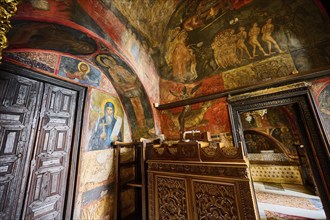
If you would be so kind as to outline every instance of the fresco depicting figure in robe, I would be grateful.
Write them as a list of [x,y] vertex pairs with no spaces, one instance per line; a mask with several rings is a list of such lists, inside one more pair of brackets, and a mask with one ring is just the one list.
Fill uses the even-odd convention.
[[139,92],[137,78],[135,75],[119,64],[110,56],[103,54],[97,56],[97,59],[99,63],[103,66],[107,68],[109,73],[115,82],[117,86],[115,88],[121,91],[118,91],[130,97],[135,97],[139,96],[140,90]]
[[257,46],[258,48],[265,56],[269,56],[270,55],[266,53],[259,42],[258,37],[260,33],[260,28],[259,28],[257,23],[255,22],[249,32],[249,43],[253,48],[253,52],[252,56],[254,57],[259,56],[256,54],[256,50]]
[[186,45],[188,35],[186,31],[178,29],[176,29],[171,33],[177,36],[172,37],[172,41],[168,42],[169,48],[167,54],[167,59],[168,65],[172,67],[172,74],[174,78],[180,81],[188,81],[193,80],[197,78],[196,65],[196,57],[193,49]]
[[60,61],[60,65],[57,73],[59,76],[66,77],[76,82],[93,86],[99,86],[100,84],[101,72],[92,65],[86,62],[79,60],[71,58],[73,57],[62,56]]
[[273,39],[272,34],[274,30],[274,25],[272,24],[272,20],[270,17],[266,22],[266,24],[262,27],[261,31],[262,35],[262,40],[267,43],[268,49],[268,53],[271,54],[276,53],[272,51],[272,43],[276,49],[279,53],[283,53],[285,51],[282,51],[276,41]]
[[66,76],[70,79],[72,79],[76,81],[84,83],[85,82],[97,84],[99,83],[98,80],[92,80],[88,75],[88,74],[90,71],[90,67],[87,63],[83,62],[80,62],[77,67],[78,69],[77,71],[72,73],[65,69],[64,70]]
[[114,104],[111,102],[107,102],[104,106],[104,116],[99,119],[94,132],[90,141],[89,148],[93,149],[94,150],[101,149],[105,149],[110,147],[112,142],[116,141],[120,141],[122,140],[121,133],[122,122],[122,118],[118,116],[116,117],[114,116],[115,108]]

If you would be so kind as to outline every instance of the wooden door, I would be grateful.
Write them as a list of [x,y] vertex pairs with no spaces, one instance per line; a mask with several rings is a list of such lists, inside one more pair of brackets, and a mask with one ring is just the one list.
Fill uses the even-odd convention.
[[74,122],[77,98],[77,92],[72,90],[67,89],[49,84],[45,84],[45,89],[42,100],[39,123],[38,128],[38,132],[34,148],[33,158],[31,162],[31,168],[27,199],[25,205],[24,215],[26,219],[63,219],[63,213],[65,206],[65,198],[67,187],[68,172],[70,163],[70,157],[74,127]]
[[39,104],[40,96],[38,96],[42,90],[42,83],[27,78],[14,75],[1,71],[0,76],[0,202],[0,219],[19,219],[24,193],[27,176],[28,168],[25,164],[30,161],[31,151],[31,144],[32,140],[29,138],[34,136],[33,127],[34,120],[36,119],[36,111]]

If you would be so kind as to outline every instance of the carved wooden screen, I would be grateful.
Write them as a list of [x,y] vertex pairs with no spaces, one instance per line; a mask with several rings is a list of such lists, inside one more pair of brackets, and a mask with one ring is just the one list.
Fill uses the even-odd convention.
[[33,80],[3,72],[1,72],[0,77],[0,176],[0,219],[17,219],[20,214],[20,209],[22,202],[22,198],[19,194],[24,188],[26,180],[26,175],[22,175],[27,171],[28,166],[25,166],[26,161],[29,161],[29,157],[31,152],[30,142],[33,120],[38,102],[38,94],[42,87],[42,83]]
[[35,144],[33,158],[31,168],[31,174],[29,182],[29,192],[26,207],[26,213],[25,215],[27,219],[42,218],[61,219],[64,206],[67,180],[70,154],[71,150],[73,126],[75,113],[75,107],[77,96],[77,92],[52,85],[46,84],[41,108],[37,139]]

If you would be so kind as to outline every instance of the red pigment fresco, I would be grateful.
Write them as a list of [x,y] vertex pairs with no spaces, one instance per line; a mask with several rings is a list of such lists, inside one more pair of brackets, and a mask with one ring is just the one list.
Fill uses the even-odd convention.
[[34,6],[29,0],[29,2],[25,2],[19,5],[19,6],[16,17],[25,17],[41,18],[39,19],[44,20],[47,18],[52,18],[70,20],[71,16],[71,12],[72,0],[61,1],[49,0],[45,0],[41,1],[33,1],[35,2]]

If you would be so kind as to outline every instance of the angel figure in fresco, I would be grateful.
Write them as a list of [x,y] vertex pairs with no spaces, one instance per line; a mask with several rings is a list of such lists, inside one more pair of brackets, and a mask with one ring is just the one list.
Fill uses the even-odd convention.
[[249,43],[253,48],[253,52],[252,56],[254,57],[258,56],[256,54],[256,49],[258,46],[258,49],[266,56],[270,56],[264,50],[258,40],[258,36],[260,33],[260,28],[259,28],[257,23],[255,22],[249,32]]
[[121,141],[122,139],[120,129],[121,131],[122,119],[122,118],[118,116],[116,117],[114,116],[115,108],[113,103],[111,102],[107,102],[104,106],[104,116],[100,118],[99,119],[97,125],[96,125],[94,133],[91,138],[89,146],[92,150],[105,149],[110,147],[112,142],[117,141]]
[[237,41],[236,46],[238,50],[239,48],[240,54],[240,61],[243,58],[244,52],[247,54],[250,59],[252,59],[252,56],[251,56],[245,43],[245,41],[247,37],[247,32],[246,32],[244,27],[240,27],[239,29],[239,33],[237,33]]
[[283,53],[283,52],[280,48],[276,41],[274,40],[272,36],[272,32],[274,31],[274,25],[272,24],[272,20],[270,17],[266,22],[265,26],[264,24],[261,30],[262,36],[262,40],[267,43],[268,49],[268,53],[271,54],[276,53],[272,51],[272,43],[276,49],[277,49],[279,53]]

